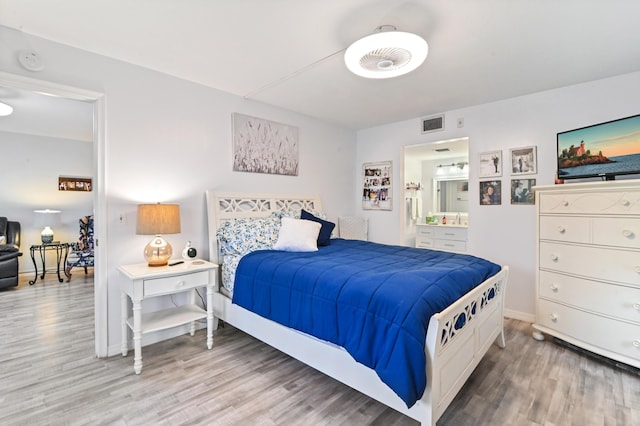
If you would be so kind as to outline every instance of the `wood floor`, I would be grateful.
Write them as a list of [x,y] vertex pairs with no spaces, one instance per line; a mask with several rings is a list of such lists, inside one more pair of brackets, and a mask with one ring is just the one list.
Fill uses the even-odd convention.
[[[59,283],[52,276],[31,286],[25,283],[33,276],[23,277],[20,287],[0,292],[0,425],[416,425],[414,421],[311,369],[228,325],[215,333],[213,350],[206,350],[204,330],[143,348],[144,368],[140,376],[133,374],[132,350],[126,358],[119,355],[105,359],[94,358],[93,289],[92,278],[75,273],[70,283]],[[437,425],[493,425],[640,425],[640,376],[605,364],[550,341],[538,342],[530,337],[530,324],[514,320],[506,320],[507,348],[501,349],[494,345]]]

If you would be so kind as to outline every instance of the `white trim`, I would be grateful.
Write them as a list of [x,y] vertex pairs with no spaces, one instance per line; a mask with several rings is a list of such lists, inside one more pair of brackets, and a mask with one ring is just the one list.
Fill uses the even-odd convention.
[[97,357],[106,357],[108,353],[108,292],[106,267],[107,263],[107,233],[105,175],[105,98],[103,93],[73,87],[4,72],[0,72],[0,85],[55,95],[68,99],[94,103],[94,136],[93,163],[94,179],[93,188],[94,220],[96,232],[95,237],[97,243],[96,250],[94,274],[94,308],[95,340],[95,352]]
[[504,312],[504,317],[514,319],[534,324],[535,320],[535,314],[517,311],[509,309],[505,309]]

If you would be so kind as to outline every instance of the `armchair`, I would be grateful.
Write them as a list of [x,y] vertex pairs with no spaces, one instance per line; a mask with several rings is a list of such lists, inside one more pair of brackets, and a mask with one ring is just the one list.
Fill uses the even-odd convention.
[[71,269],[75,267],[83,267],[86,275],[87,273],[87,267],[94,267],[94,221],[93,214],[89,216],[85,216],[79,219],[79,225],[80,229],[78,242],[71,244],[71,252],[67,257],[65,270],[65,274],[67,277],[67,282],[69,282],[71,278]]
[[19,266],[18,257],[23,254],[19,251],[20,245],[21,227],[19,222],[12,221],[8,221],[6,217],[0,217],[0,289],[18,285],[18,274]]

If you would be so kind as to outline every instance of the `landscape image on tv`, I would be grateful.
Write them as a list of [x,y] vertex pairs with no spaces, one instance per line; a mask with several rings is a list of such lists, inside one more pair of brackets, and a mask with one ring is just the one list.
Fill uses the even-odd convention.
[[598,176],[603,176],[610,180],[617,175],[640,173],[640,115],[564,132],[557,134],[558,160],[558,178],[563,179],[580,178]]

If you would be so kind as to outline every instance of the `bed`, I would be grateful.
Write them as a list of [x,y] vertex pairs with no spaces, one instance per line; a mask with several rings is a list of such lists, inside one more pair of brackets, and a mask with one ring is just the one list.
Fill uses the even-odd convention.
[[[339,381],[426,425],[434,425],[458,392],[494,341],[502,348],[505,344],[503,330],[503,307],[508,268],[503,266],[497,272],[464,294],[449,306],[431,316],[428,321],[423,356],[426,362],[422,369],[426,383],[424,391],[417,400],[408,402],[387,384],[375,370],[357,361],[344,347],[281,324],[231,302],[231,292],[228,286],[217,285],[212,300],[214,315],[218,318]],[[316,196],[253,194],[206,191],[207,202],[210,260],[224,265],[221,269],[225,275],[224,263],[233,264],[234,271],[239,259],[230,260],[221,255],[221,248],[215,234],[228,223],[256,218],[267,221],[287,212],[298,211],[322,212],[321,200]],[[252,256],[264,256],[258,243],[255,254],[248,255],[242,265],[246,268]],[[332,250],[343,243],[335,239]],[[244,279],[243,271],[239,269],[240,279]]]

